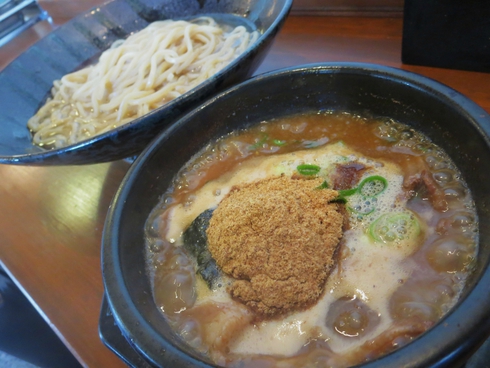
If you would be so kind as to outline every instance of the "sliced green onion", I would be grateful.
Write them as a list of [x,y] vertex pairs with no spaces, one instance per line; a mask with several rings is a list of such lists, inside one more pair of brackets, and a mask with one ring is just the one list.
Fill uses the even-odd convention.
[[346,196],[350,196],[356,193],[358,189],[357,187],[355,188],[354,188],[343,190],[339,190],[339,196],[346,197]]
[[339,195],[337,200],[341,200],[345,203],[347,201],[346,197],[354,196],[354,199],[350,199],[348,209],[353,212],[360,215],[368,215],[376,210],[376,201],[375,197],[385,190],[388,184],[387,179],[376,175],[365,178],[357,187],[338,191]]
[[283,140],[275,139],[272,141],[274,145],[279,146],[284,146],[287,142]]
[[327,181],[323,181],[323,183],[315,188],[313,189],[328,189],[329,187]]
[[268,138],[268,136],[267,134],[263,134],[262,136],[257,142],[250,146],[250,149],[255,150],[262,148],[263,146],[266,142]]
[[310,176],[318,174],[321,168],[319,166],[310,164],[302,164],[297,166],[297,171],[302,175]]
[[382,215],[371,224],[369,228],[369,236],[376,242],[390,244],[401,241],[407,240],[416,236],[420,233],[420,225],[415,215],[405,212],[401,213],[387,213]]
[[383,177],[376,175],[365,178],[359,185],[358,189],[361,195],[368,197],[375,197],[381,193],[387,188],[388,184],[387,180]]

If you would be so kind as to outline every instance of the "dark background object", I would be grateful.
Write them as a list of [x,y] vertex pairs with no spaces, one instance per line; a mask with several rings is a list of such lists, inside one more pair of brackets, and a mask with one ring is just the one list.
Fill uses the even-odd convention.
[[410,64],[486,72],[490,72],[490,0],[406,0],[404,8],[404,18],[402,48],[402,63]]
[[0,350],[42,368],[60,367],[71,368],[82,368],[78,362],[49,326],[37,312],[28,300],[16,286],[0,266]]

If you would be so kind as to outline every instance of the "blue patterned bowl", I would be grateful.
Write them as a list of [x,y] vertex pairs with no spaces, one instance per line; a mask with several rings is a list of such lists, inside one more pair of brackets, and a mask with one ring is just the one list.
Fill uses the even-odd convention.
[[[147,0],[114,0],[78,16],[38,42],[5,68],[0,75],[0,163],[32,165],[62,165],[85,164],[112,161],[137,155],[157,134],[184,113],[218,92],[251,76],[264,58],[274,38],[285,21],[292,4],[292,0]],[[260,38],[239,57],[225,68],[195,88],[163,106],[125,125],[82,142],[58,149],[45,150],[32,144],[30,133],[26,125],[28,120],[41,106],[52,86],[53,81],[85,64],[96,57],[116,40],[124,38],[157,20],[189,18],[201,15],[212,15],[228,22],[245,23],[261,32]]]

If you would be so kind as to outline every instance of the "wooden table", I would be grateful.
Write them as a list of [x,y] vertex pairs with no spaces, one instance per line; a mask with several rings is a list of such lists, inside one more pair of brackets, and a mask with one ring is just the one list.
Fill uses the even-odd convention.
[[[112,197],[129,166],[124,160],[112,163],[82,166],[46,167],[27,167],[0,165],[0,260],[11,276],[81,363],[88,367],[121,367],[125,366],[99,339],[98,322],[103,292],[100,265],[100,244],[105,216]],[[311,17],[290,16],[267,57],[256,73],[299,64],[329,61],[349,61],[378,63],[414,71],[442,82],[465,94],[490,112],[490,74],[405,65],[401,63],[402,18]],[[61,24],[79,12],[99,3],[95,0],[79,2],[64,0],[39,1],[53,16],[55,24]],[[0,70],[50,28],[43,27],[27,31],[0,49]]]

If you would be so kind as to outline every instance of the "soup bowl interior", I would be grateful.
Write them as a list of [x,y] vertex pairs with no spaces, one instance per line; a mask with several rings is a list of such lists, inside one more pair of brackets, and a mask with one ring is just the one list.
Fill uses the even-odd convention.
[[[31,47],[0,72],[0,111],[0,164],[53,165],[83,164],[112,161],[137,155],[165,127],[184,113],[219,91],[243,80],[252,75],[268,52],[272,41],[282,26],[291,8],[292,0],[245,0],[201,0],[165,0],[161,1],[145,0],[113,0],[76,17],[51,33]],[[218,23],[232,26],[243,25],[250,30],[259,30],[260,38],[227,66],[191,90],[143,116],[107,132],[62,148],[46,150],[34,145],[26,123],[44,103],[55,81],[64,75],[96,61],[102,52],[116,40],[123,39],[147,26],[150,22],[168,19],[192,19],[199,16],[213,16]]]
[[458,303],[438,324],[406,346],[365,366],[421,366],[458,364],[464,361],[486,337],[490,329],[490,273],[488,266],[490,255],[490,230],[487,225],[490,219],[490,175],[485,167],[490,159],[490,119],[487,113],[461,94],[430,79],[397,69],[369,64],[338,63],[301,66],[261,75],[219,94],[185,116],[158,136],[138,158],[129,171],[115,197],[107,218],[103,238],[102,262],[103,276],[108,301],[117,322],[123,333],[147,359],[160,366],[207,366],[212,364],[190,348],[172,331],[153,301],[150,282],[145,270],[145,222],[178,171],[194,155],[211,141],[234,130],[245,128],[265,120],[299,113],[326,110],[350,111],[357,114],[391,118],[409,125],[425,134],[446,151],[460,169],[475,199],[479,220],[479,252],[474,271],[468,282]]

